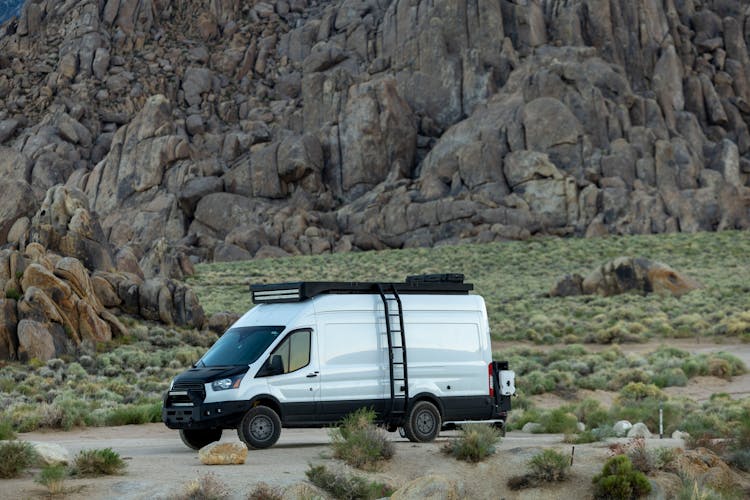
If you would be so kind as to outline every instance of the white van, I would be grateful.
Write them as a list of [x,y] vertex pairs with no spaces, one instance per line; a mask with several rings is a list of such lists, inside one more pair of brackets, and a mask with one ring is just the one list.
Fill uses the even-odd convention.
[[321,427],[337,424],[347,414],[365,406],[375,410],[378,422],[391,431],[399,430],[413,442],[433,441],[441,429],[472,421],[491,422],[503,427],[514,392],[514,375],[505,362],[493,362],[485,301],[478,295],[469,295],[474,286],[463,282],[463,274],[409,276],[404,283],[308,282],[250,286],[255,306],[230,327],[193,367],[175,378],[165,396],[162,415],[167,427],[180,430],[182,441],[195,450],[220,439],[223,429],[236,429],[241,440],[250,448],[268,448],[278,440],[282,427]]

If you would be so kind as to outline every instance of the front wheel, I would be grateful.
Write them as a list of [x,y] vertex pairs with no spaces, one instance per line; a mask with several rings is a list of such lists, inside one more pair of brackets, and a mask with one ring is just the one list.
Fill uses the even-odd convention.
[[194,450],[199,450],[209,444],[220,440],[222,435],[222,429],[180,429],[179,434],[181,439],[185,445]]
[[237,430],[240,440],[244,442],[249,449],[263,449],[268,448],[275,444],[279,438],[281,430],[281,421],[277,413],[271,408],[264,406],[256,406],[248,411],[243,418]]
[[413,442],[429,442],[434,440],[439,433],[441,426],[441,417],[439,412],[435,405],[428,401],[418,401],[412,408],[406,421],[403,426],[404,433],[409,440]]

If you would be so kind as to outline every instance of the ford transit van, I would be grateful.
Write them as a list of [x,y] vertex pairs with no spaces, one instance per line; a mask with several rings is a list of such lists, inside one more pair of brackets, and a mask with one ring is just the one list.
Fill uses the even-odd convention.
[[305,282],[250,286],[254,307],[232,325],[193,367],[175,378],[164,397],[163,420],[169,428],[178,429],[184,444],[196,450],[220,438],[224,429],[236,429],[241,440],[251,449],[267,448],[277,442],[282,428],[331,426],[356,409],[365,407],[374,409],[378,423],[416,442],[432,441],[443,428],[469,422],[486,422],[504,426],[514,389],[514,375],[505,362],[493,362],[488,319],[483,298],[469,293],[474,286],[464,282],[462,274],[409,276],[405,282]]

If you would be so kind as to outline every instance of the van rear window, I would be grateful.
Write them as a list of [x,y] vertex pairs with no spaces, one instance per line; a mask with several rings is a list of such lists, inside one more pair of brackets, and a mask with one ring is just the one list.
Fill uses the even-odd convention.
[[284,330],[285,326],[253,326],[251,327],[236,327],[229,330],[208,350],[201,360],[205,366],[221,366],[248,365],[256,361]]

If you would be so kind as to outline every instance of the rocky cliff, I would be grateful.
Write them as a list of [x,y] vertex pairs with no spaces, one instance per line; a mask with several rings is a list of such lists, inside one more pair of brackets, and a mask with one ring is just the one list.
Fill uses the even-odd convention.
[[241,2],[237,0],[27,0],[20,16],[0,27],[0,190],[0,240],[4,243],[15,220],[33,215],[50,187],[61,183],[84,192],[108,242],[136,257],[145,272],[179,278],[185,260],[228,260],[267,256],[525,238],[537,233],[579,236],[747,228],[750,223],[750,7],[740,0],[277,0]]

